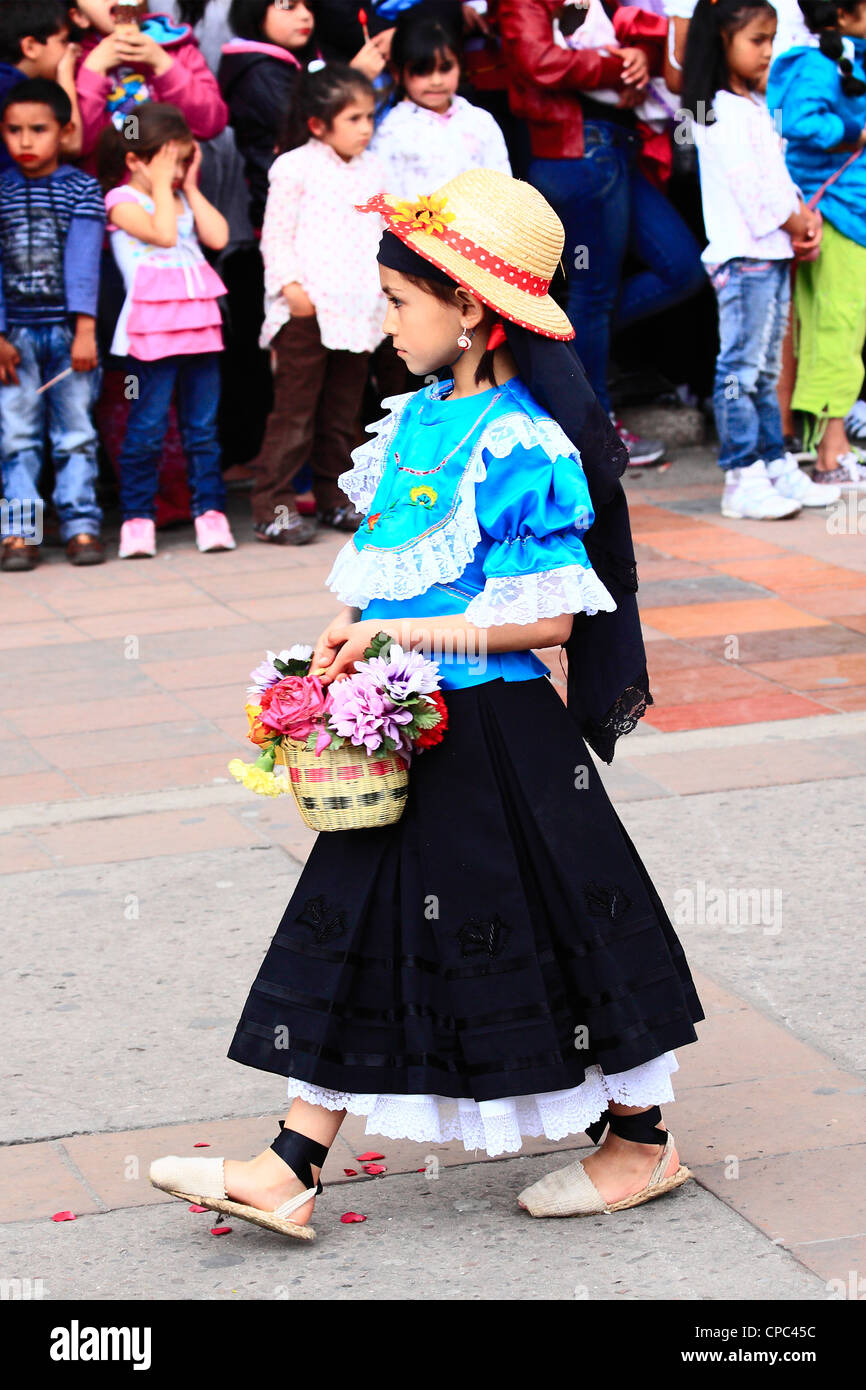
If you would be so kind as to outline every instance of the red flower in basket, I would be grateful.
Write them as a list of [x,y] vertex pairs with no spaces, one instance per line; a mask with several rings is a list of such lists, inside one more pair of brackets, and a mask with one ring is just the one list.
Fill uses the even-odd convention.
[[435,690],[428,695],[440,714],[440,722],[433,728],[420,731],[413,742],[416,749],[423,749],[433,746],[441,741],[448,726],[448,713],[446,704],[439,690]]
[[286,676],[261,694],[261,723],[280,734],[299,741],[305,741],[314,726],[320,722],[325,712],[327,695],[319,680],[311,676]]

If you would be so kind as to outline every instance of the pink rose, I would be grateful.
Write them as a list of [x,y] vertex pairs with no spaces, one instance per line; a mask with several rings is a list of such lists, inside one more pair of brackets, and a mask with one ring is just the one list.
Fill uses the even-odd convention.
[[326,694],[320,682],[316,677],[286,676],[261,694],[261,712],[259,717],[262,724],[295,740],[305,741],[314,727],[320,723],[325,710]]

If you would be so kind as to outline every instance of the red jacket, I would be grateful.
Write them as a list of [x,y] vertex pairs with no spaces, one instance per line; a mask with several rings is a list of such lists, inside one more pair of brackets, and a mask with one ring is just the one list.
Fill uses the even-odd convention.
[[[185,118],[195,139],[204,140],[216,137],[225,127],[228,120],[228,110],[220,94],[217,82],[199,49],[189,26],[177,24],[167,16],[149,14],[142,25],[173,58],[172,67],[163,75],[156,77],[149,68],[143,71],[154,100],[176,105]],[[81,162],[89,169],[99,135],[112,117],[108,102],[115,85],[109,76],[93,72],[82,65],[84,61],[102,37],[91,31],[83,41],[81,62],[76,73],[76,89],[82,118],[83,134]]]
[[[572,50],[559,47],[553,39],[553,18],[562,0],[499,0],[498,11],[503,50],[509,69],[509,102],[514,113],[525,118],[529,124],[532,154],[539,158],[580,158],[584,155],[583,114],[577,91],[584,91],[591,96],[593,89],[621,87],[622,60],[615,53],[605,56],[596,49]],[[658,70],[661,60],[660,42],[654,33],[650,43],[644,35],[630,37],[619,33],[615,13],[613,21],[622,44],[646,49],[653,69]],[[651,21],[659,17],[648,15]]]

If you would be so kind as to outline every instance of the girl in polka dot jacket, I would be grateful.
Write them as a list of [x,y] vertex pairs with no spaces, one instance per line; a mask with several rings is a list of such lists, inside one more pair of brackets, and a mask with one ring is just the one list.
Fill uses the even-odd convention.
[[378,281],[375,254],[381,227],[376,219],[362,216],[355,207],[385,190],[385,169],[367,149],[373,130],[374,96],[370,82],[357,69],[335,64],[301,76],[287,150],[271,166],[261,245],[265,268],[265,317],[259,345],[272,349],[275,401],[257,462],[252,501],[256,537],[268,543],[298,545],[313,539],[317,521],[298,513],[292,479],[309,458],[318,520],[340,530],[353,530],[361,518],[347,502],[337,483],[354,444],[370,353],[381,342],[385,303]]

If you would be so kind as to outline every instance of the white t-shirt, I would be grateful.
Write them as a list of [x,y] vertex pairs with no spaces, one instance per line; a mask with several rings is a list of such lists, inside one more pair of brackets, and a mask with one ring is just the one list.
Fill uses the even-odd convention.
[[400,102],[388,112],[375,131],[370,148],[386,167],[388,193],[409,199],[434,190],[459,174],[474,168],[493,169],[511,175],[511,170],[504,138],[498,124],[487,111],[456,94],[447,113],[440,115],[407,99]]
[[781,139],[764,101],[757,96],[740,96],[720,89],[714,99],[715,122],[707,126],[693,125],[698,156],[704,221],[709,243],[701,258],[706,265],[716,265],[738,256],[757,259],[789,259],[793,254],[791,239],[779,228],[798,207],[799,193],[785,165]]

